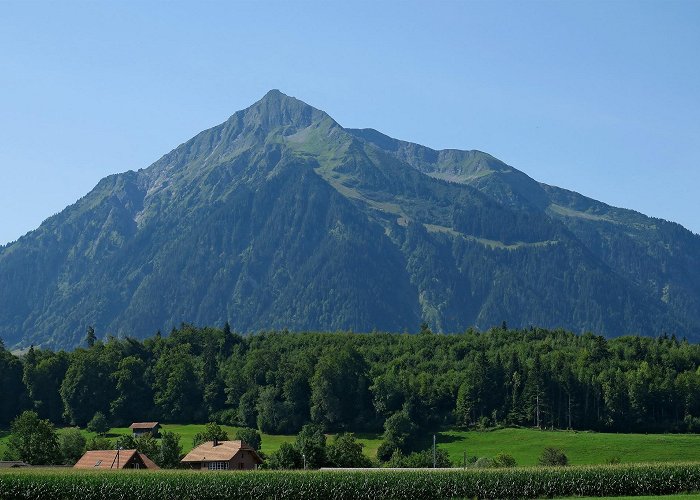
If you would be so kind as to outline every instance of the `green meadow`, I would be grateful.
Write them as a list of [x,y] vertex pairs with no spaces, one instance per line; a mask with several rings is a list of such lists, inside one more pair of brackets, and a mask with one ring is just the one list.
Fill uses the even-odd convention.
[[500,452],[510,453],[519,465],[535,465],[544,448],[550,446],[562,449],[567,455],[572,465],[605,464],[615,457],[622,463],[663,462],[682,461],[700,461],[700,434],[623,434],[565,431],[547,431],[532,429],[516,429],[512,428],[484,432],[446,431],[438,434],[438,445],[446,449],[453,461],[461,461],[465,451],[467,456],[492,457]]
[[[512,455],[519,466],[535,465],[543,449],[548,446],[560,448],[566,453],[572,465],[606,464],[615,459],[622,463],[700,461],[700,434],[620,434],[568,431],[547,431],[531,429],[510,428],[487,431],[472,431],[448,430],[437,433],[437,445],[446,450],[455,464],[462,464],[464,456],[492,457],[501,452]],[[203,430],[203,424],[163,424],[163,429],[180,434],[184,453],[191,450],[194,435]],[[283,442],[294,442],[296,436],[262,434],[262,450],[266,455],[275,452]],[[373,458],[382,439],[379,434],[360,434],[355,435],[364,446],[365,454]],[[131,432],[128,428],[111,428],[106,437],[113,439]],[[8,436],[7,430],[0,432],[0,457],[4,451]],[[235,434],[236,427],[222,426],[232,439]],[[432,433],[425,436],[424,447],[430,447],[432,443]],[[93,437],[92,433],[83,431],[87,438]],[[334,435],[328,434],[329,443]],[[60,434],[65,429],[58,429]]]

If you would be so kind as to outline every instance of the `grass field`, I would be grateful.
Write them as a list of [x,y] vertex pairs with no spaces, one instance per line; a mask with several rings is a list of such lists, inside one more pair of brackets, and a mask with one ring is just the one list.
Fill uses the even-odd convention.
[[700,461],[700,435],[694,434],[619,434],[564,431],[545,431],[530,429],[503,429],[489,432],[446,431],[438,434],[438,445],[446,449],[453,461],[461,460],[465,451],[468,455],[492,457],[500,452],[510,453],[515,459],[518,465],[536,465],[538,457],[546,446],[561,448],[567,455],[571,464],[596,464],[607,463],[612,457],[618,457],[622,463],[685,461]]
[[[690,461],[700,461],[700,434],[617,434],[564,431],[545,431],[530,429],[501,429],[483,432],[451,430],[438,433],[437,438],[438,446],[445,449],[449,454],[453,462],[461,464],[465,451],[467,456],[492,457],[501,452],[512,454],[519,466],[536,465],[538,457],[547,445],[563,449],[572,465],[603,464],[616,457],[623,463]],[[187,452],[191,449],[194,435],[205,427],[199,424],[164,424],[163,429],[180,434],[183,451]],[[262,451],[267,454],[277,450],[282,442],[294,442],[295,436],[262,434]],[[364,453],[371,457],[375,456],[382,436],[375,434],[356,434],[357,439],[364,444]],[[129,428],[112,428],[107,435],[111,439],[130,432]],[[0,431],[0,458],[6,445],[8,431]],[[223,425],[224,429],[232,439],[237,428]],[[426,435],[425,448],[432,444],[432,435]],[[93,435],[83,431],[88,438]]]

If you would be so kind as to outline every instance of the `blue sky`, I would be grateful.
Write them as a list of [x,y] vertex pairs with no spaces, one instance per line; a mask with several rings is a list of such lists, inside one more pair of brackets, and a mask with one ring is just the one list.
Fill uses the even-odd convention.
[[437,148],[478,149],[492,154],[540,181],[571,189],[608,203],[678,222],[700,233],[700,203],[696,194],[700,179],[700,1],[636,1],[410,2],[406,1],[336,2],[41,2],[0,0],[0,243],[11,242],[86,193],[108,174],[145,167],[201,130],[213,126],[276,88],[330,113],[342,126],[374,128],[392,136]]

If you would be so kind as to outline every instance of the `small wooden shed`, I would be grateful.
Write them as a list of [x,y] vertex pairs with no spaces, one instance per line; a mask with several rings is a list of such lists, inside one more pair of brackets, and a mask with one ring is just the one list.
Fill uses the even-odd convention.
[[136,422],[131,424],[129,428],[131,429],[134,437],[138,437],[149,433],[155,438],[159,437],[160,426],[159,422]]
[[201,444],[188,453],[180,462],[193,469],[208,470],[252,470],[257,468],[263,461],[254,449],[242,441],[219,441],[215,440],[206,442]]
[[144,454],[135,450],[95,450],[87,451],[74,466],[74,468],[81,469],[91,469],[95,470],[114,469],[161,469]]

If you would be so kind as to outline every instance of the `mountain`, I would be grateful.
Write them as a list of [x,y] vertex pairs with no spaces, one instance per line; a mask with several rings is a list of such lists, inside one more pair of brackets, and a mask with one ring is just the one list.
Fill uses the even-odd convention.
[[607,205],[566,190],[542,184],[489,155],[478,151],[436,150],[387,137],[377,131],[345,129],[324,112],[273,89],[258,102],[174,149],[146,169],[109,176],[82,198],[17,241],[0,248],[0,336],[8,346],[37,345],[71,349],[80,343],[89,324],[101,335],[144,337],[186,322],[219,326],[228,320],[235,330],[287,329],[415,331],[424,320],[437,333],[498,325],[558,327],[613,336],[631,333],[655,335],[666,332],[700,341],[700,237],[675,224]]

